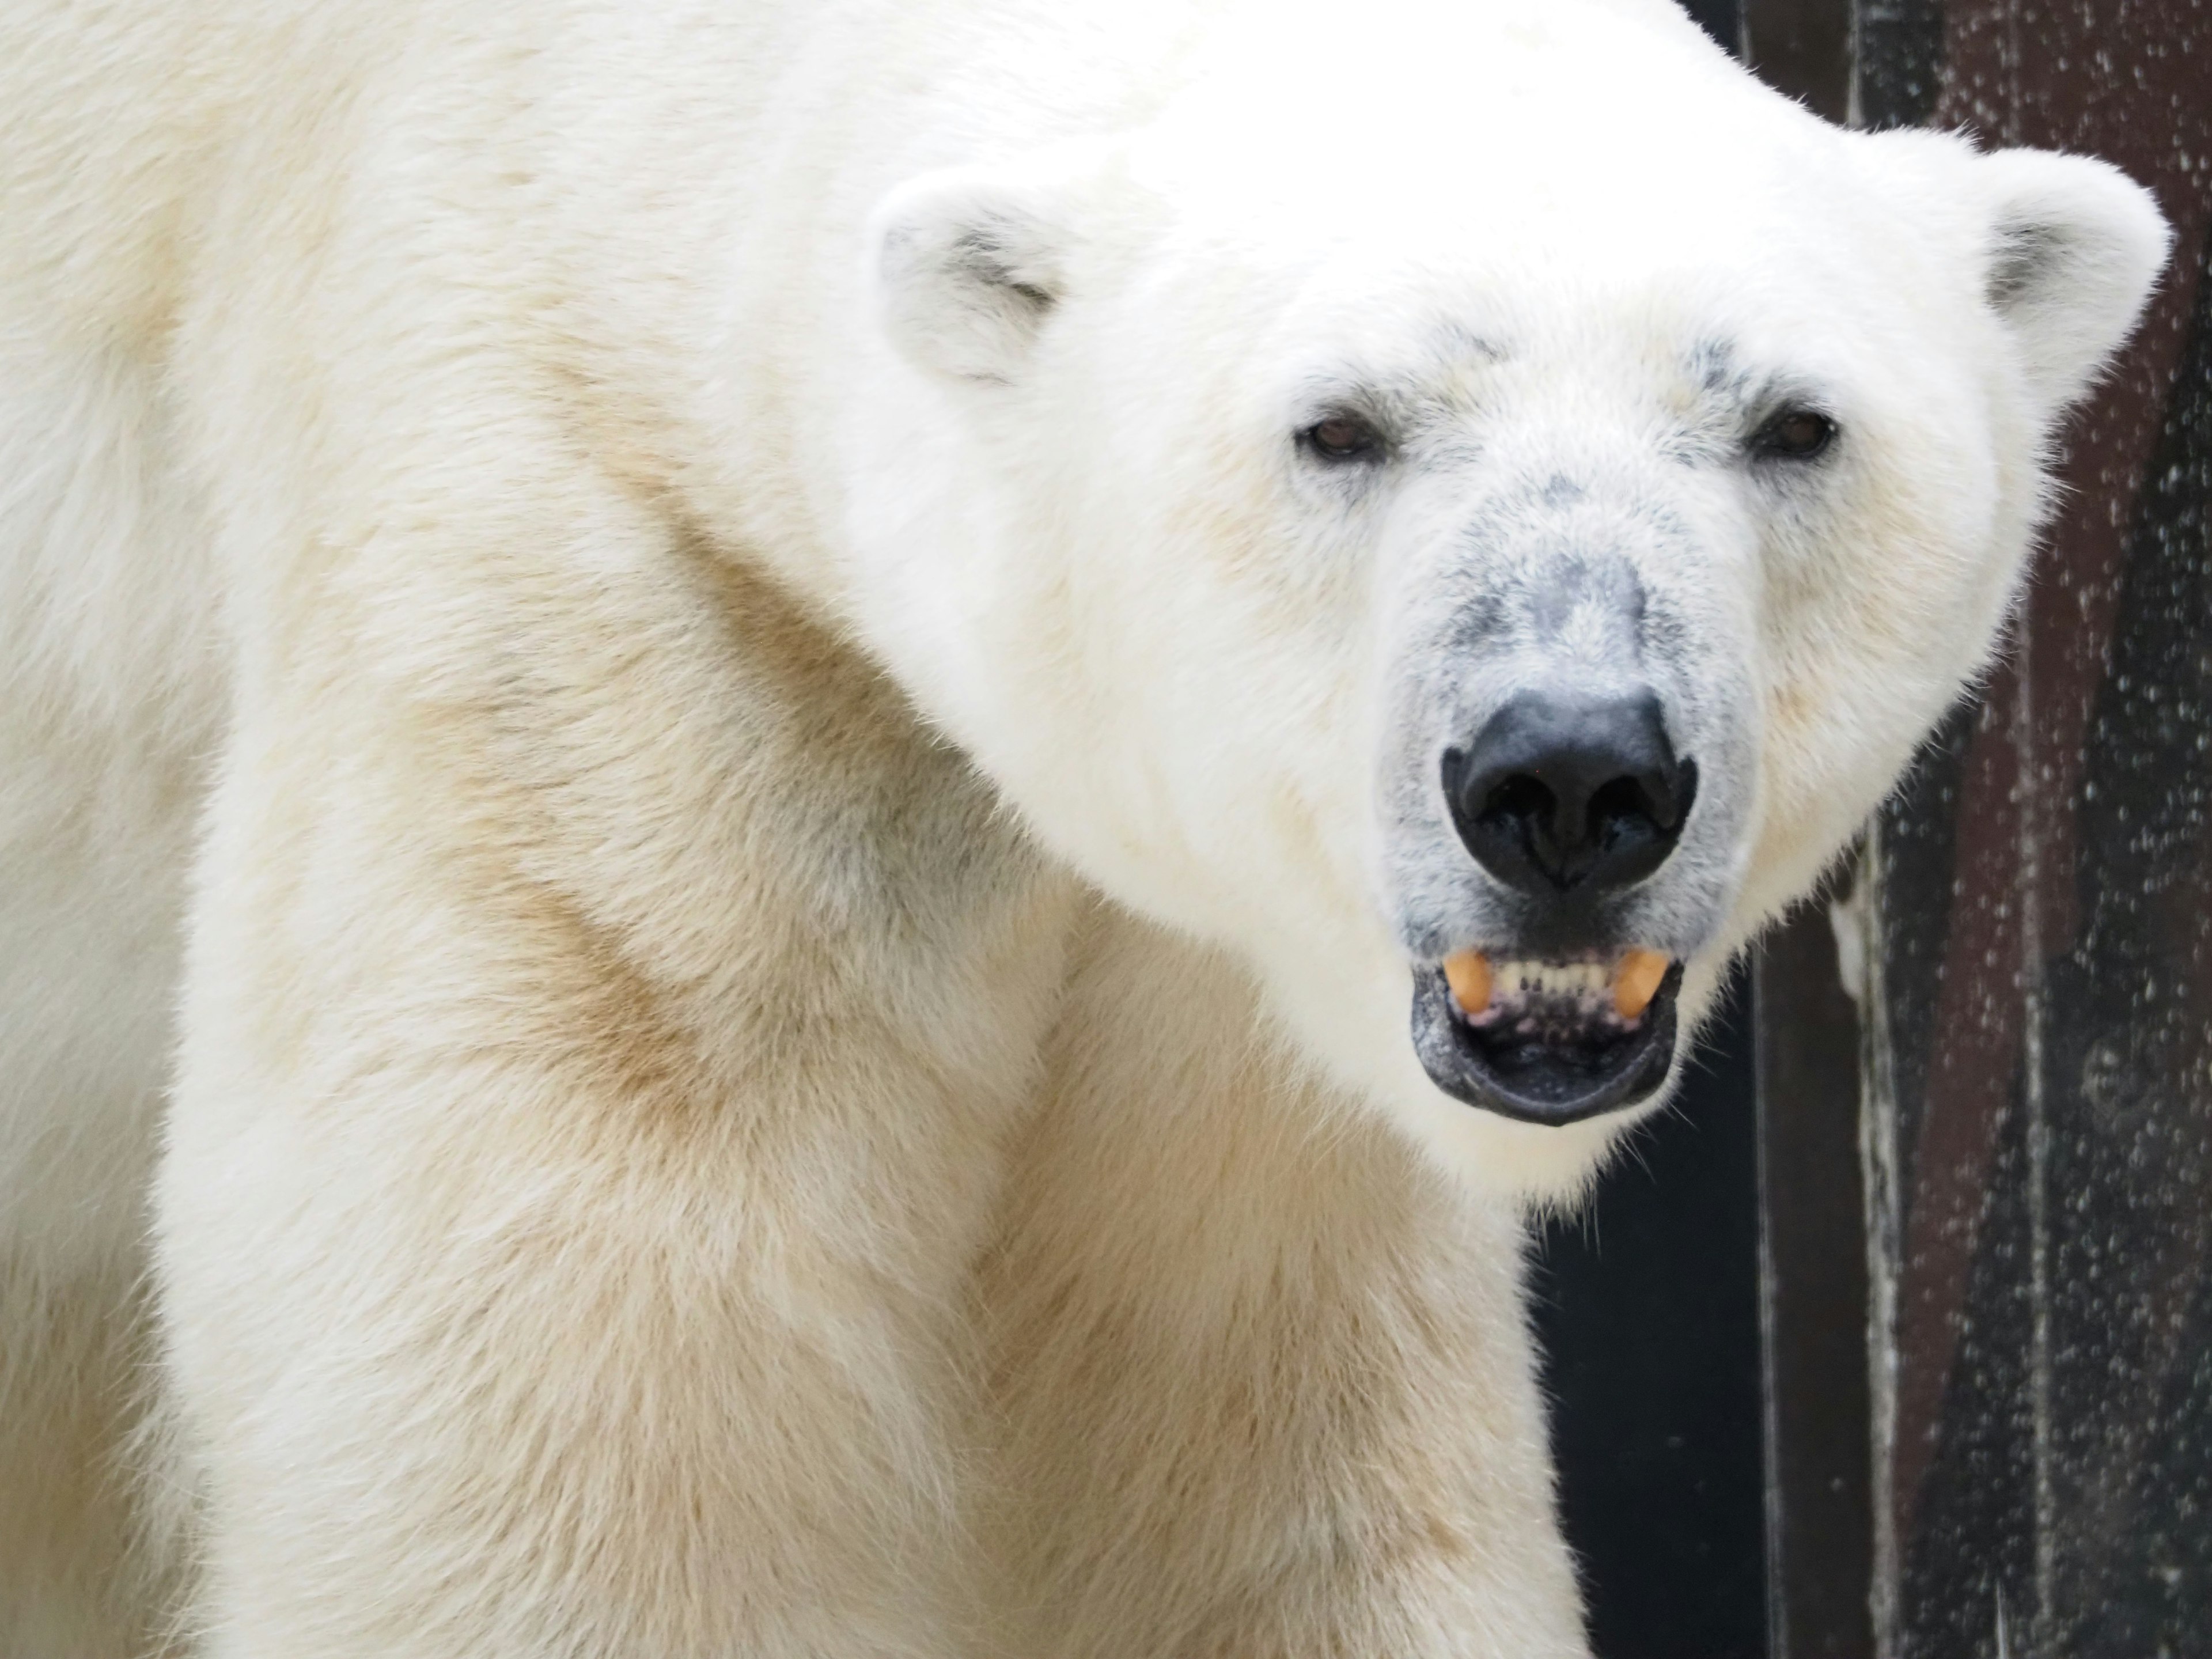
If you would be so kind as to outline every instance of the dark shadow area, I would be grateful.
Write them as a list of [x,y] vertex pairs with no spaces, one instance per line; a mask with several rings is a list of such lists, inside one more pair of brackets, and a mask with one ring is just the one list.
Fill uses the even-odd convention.
[[1766,1653],[1754,1051],[1748,977],[1740,973],[1704,1042],[1677,1107],[1643,1131],[1580,1214],[1551,1224],[1540,1235],[1534,1277],[1535,1322],[1546,1355],[1566,1534],[1580,1561],[1597,1659],[1760,1659]]
[[1739,52],[1742,23],[1741,0],[1680,0],[1684,10],[1717,42],[1732,52]]

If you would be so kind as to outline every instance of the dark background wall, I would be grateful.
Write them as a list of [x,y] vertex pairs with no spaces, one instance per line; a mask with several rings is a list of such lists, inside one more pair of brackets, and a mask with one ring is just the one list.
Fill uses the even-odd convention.
[[2133,349],[2067,434],[2062,500],[2004,670],[1942,732],[1905,792],[1876,819],[1856,872],[1772,939],[1737,993],[1680,1110],[1654,1128],[1584,1215],[1541,1240],[1539,1319],[1549,1351],[1568,1532],[1582,1557],[1600,1659],[2212,1656],[2212,285],[2202,281],[2212,226],[2212,15],[2198,0],[1703,0],[1692,13],[1771,82],[1837,120],[1972,126],[1987,143],[2036,143],[2105,155],[2154,188],[2179,233],[2175,264]]
[[2203,280],[2212,195],[2212,15],[2186,0],[2066,5],[1923,0],[1917,34],[1934,45],[1934,71],[1893,88],[1894,60],[1875,65],[1877,114],[1973,126],[1991,142],[2080,149],[2116,161],[2155,191],[2178,234],[2173,266],[2132,349],[2067,436],[2064,501],[2002,673],[1932,751],[1914,785],[1877,823],[1869,866],[1875,939],[1868,1086],[1876,1316],[1895,1381],[1875,1402],[1875,1623],[1884,1650],[1905,1655],[2206,1653],[2212,1650],[2212,578],[2204,517],[2212,495],[2212,295]]
[[1584,1212],[1545,1229],[1535,1262],[1536,1322],[1547,1351],[1566,1532],[1581,1560],[1599,1659],[1754,1659],[1766,1651],[1754,1073],[1748,979],[1740,977],[1674,1110],[1646,1132]]

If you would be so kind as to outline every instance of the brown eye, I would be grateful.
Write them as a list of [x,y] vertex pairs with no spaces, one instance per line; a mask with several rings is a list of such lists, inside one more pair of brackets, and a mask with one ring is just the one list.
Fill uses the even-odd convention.
[[1345,462],[1368,459],[1379,454],[1383,447],[1380,435],[1370,423],[1356,416],[1339,413],[1319,422],[1299,434],[1302,443],[1316,456],[1329,462]]
[[1823,413],[1808,408],[1784,409],[1763,425],[1752,440],[1752,449],[1761,455],[1794,460],[1809,460],[1826,450],[1838,431],[1835,422]]

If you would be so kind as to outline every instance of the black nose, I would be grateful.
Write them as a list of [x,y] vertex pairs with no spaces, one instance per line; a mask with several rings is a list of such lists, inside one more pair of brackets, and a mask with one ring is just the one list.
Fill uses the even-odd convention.
[[1672,854],[1695,794],[1696,767],[1674,755],[1656,696],[1647,691],[1627,696],[1589,699],[1538,692],[1522,693],[1498,711],[1467,750],[1449,749],[1443,757],[1443,786],[1458,834],[1477,860],[1498,879],[1522,890],[1549,894],[1579,890],[1588,896],[1625,887],[1650,875]]

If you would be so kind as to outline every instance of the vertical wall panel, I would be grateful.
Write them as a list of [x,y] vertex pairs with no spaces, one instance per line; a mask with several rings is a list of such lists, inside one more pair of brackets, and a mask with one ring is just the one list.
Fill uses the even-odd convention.
[[1865,1085],[1873,1268],[1876,1622],[1884,1654],[2126,1656],[2212,1652],[2212,591],[2204,525],[2212,459],[2212,321],[2202,276],[2212,210],[2212,18],[2189,0],[2053,5],[2013,0],[1861,0],[1856,110],[1864,122],[1971,125],[1988,141],[2079,149],[2113,159],[2154,188],[2179,232],[2176,264],[2140,339],[2067,437],[2063,497],[2004,670],[1931,749],[1911,789],[1881,817],[1868,876],[1874,935]]
[[1761,1195],[1760,1265],[1767,1483],[1768,1650],[1771,1659],[1870,1659],[1872,1550],[1868,1256],[1864,1248],[1858,1073],[1862,1041],[1857,1010],[1838,970],[1838,943],[1859,926],[1856,905],[1837,898],[1806,907],[1765,942],[1756,969],[1759,1188]]
[[[1878,817],[1842,933],[1857,1005],[1838,1000],[1819,911],[1808,910],[1770,947],[1761,969],[1759,1024],[1775,1656],[1865,1651],[1920,1659],[2004,1654],[2090,1659],[2212,1653],[2212,289],[2203,279],[2212,225],[2212,19],[2196,0],[1857,0],[1840,33],[1832,0],[1752,0],[1750,58],[1784,88],[1863,125],[1970,126],[1984,139],[2101,154],[2152,185],[2179,231],[2176,263],[2137,343],[2067,434],[2062,499],[2005,666],[1931,744],[1906,792]],[[1849,1291],[1820,1262],[1863,1243],[1869,1270],[1867,1551],[1808,1549],[1802,1541],[1851,1517],[1812,1473],[1858,1407],[1803,1358],[1840,1334]],[[1854,1237],[1818,1183],[1838,1152],[1832,1118],[1856,1093],[1863,1125],[1863,1223]],[[1855,1090],[1812,1063],[1855,1039],[1862,1058]]]

